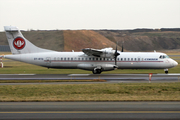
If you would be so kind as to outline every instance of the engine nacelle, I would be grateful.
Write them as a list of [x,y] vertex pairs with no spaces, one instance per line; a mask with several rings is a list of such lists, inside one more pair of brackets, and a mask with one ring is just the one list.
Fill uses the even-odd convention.
[[111,48],[104,48],[106,49],[101,49],[102,53],[100,56],[101,57],[110,58],[114,58],[114,53],[115,51]]

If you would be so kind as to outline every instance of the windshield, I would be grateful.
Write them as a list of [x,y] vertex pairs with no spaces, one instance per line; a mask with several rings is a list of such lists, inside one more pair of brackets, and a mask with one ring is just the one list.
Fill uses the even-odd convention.
[[159,59],[160,57],[160,59],[169,58],[169,56],[167,55],[160,55]]

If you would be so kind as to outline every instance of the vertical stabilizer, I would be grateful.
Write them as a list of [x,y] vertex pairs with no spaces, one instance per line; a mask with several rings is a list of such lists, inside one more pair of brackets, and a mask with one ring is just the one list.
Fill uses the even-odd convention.
[[32,53],[47,52],[54,52],[51,50],[43,49],[38,47],[34,45],[24,37],[18,28],[14,26],[4,26],[4,27],[6,34],[7,38],[12,54],[21,54]]

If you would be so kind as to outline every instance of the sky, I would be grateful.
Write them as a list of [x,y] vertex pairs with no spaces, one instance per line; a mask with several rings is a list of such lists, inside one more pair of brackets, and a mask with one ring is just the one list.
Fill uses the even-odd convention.
[[154,29],[159,28],[180,28],[180,0],[0,0],[0,31],[4,31],[3,26],[7,26],[9,25],[16,26],[22,30],[31,30],[29,29],[38,30],[54,30],[58,29],[60,30],[64,30],[71,29],[69,30],[86,29],[111,29],[120,30],[127,29],[146,28],[150,28]]

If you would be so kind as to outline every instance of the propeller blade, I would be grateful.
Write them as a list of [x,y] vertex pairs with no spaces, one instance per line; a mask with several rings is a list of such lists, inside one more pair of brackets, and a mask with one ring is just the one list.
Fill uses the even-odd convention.
[[115,57],[115,65],[117,65],[117,57]]
[[114,55],[115,63],[116,66],[117,64],[117,56],[121,54],[117,52],[117,45],[116,48]]
[[123,46],[124,40],[122,43],[122,48],[121,52],[123,52]]

